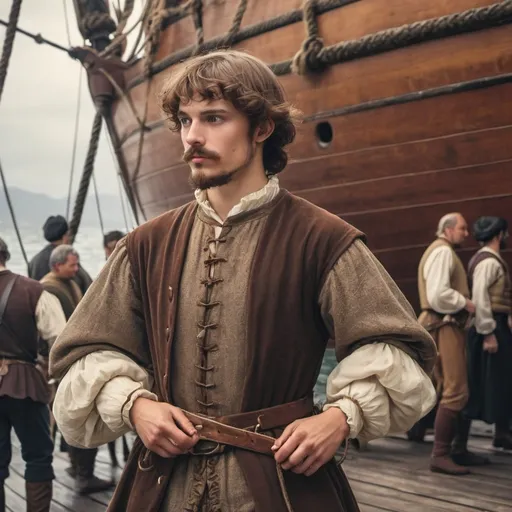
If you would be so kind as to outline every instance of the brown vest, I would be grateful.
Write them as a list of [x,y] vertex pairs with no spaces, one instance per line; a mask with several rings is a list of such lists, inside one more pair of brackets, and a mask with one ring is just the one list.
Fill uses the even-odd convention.
[[50,272],[41,279],[41,283],[46,291],[53,294],[58,298],[65,315],[66,321],[70,318],[82,298],[82,293],[77,283],[71,279],[63,279],[56,276],[51,272]]
[[[329,272],[342,254],[361,233],[337,217],[283,190],[275,200],[264,230],[259,239],[253,262],[247,299],[249,371],[243,384],[244,394],[242,412],[266,408],[296,400],[311,393],[319,372],[328,336],[322,321],[318,303],[319,293]],[[161,400],[170,401],[171,391],[168,378],[175,326],[179,285],[189,237],[196,212],[197,203],[190,203],[145,224],[128,235],[127,249],[136,287],[142,299],[149,349],[154,367],[155,391]],[[112,512],[158,511],[164,498],[173,463],[154,454],[150,455],[150,470],[142,471],[138,463],[145,452],[141,442],[137,441],[108,510]],[[316,509],[351,512],[358,509],[344,475],[332,461],[309,478],[285,471],[286,486],[295,512],[304,512]],[[286,512],[286,506],[280,489],[275,463],[271,457],[238,449],[236,454],[256,503],[256,511]]]
[[488,251],[478,251],[471,259],[468,265],[468,275],[469,285],[472,290],[474,271],[479,263],[489,258],[494,259],[499,262],[503,269],[504,273],[494,281],[488,289],[492,310],[495,313],[503,313],[510,314],[512,305],[512,289],[508,265],[500,258],[496,255]]
[[[37,358],[38,350],[38,333],[35,314],[37,304],[43,289],[42,285],[36,281],[19,275],[14,284],[5,311],[2,324],[0,326],[0,357],[34,362]],[[13,273],[9,271],[1,271],[0,276],[0,295],[2,294]]]
[[426,291],[426,281],[424,277],[424,267],[427,260],[431,253],[437,248],[445,244],[452,251],[454,264],[450,274],[450,284],[451,288],[457,291],[467,298],[470,296],[465,269],[463,264],[450,243],[446,240],[442,238],[438,238],[427,248],[422,257],[418,269],[418,287],[420,302],[420,306],[422,310],[432,310],[432,308],[428,301]]

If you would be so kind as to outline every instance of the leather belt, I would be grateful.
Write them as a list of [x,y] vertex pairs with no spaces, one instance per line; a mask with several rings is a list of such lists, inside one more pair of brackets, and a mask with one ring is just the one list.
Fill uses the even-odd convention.
[[300,418],[311,415],[313,408],[313,400],[312,395],[296,401],[269,408],[227,416],[217,417],[210,417],[183,410],[184,414],[193,424],[196,428],[201,441],[189,452],[193,455],[212,455],[222,453],[227,445],[271,456],[275,453],[271,449],[275,441],[274,437],[260,433],[261,430],[267,430],[285,426]]

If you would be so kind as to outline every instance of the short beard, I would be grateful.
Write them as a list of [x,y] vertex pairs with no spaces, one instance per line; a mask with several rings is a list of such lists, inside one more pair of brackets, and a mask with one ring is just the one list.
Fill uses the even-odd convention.
[[252,145],[251,145],[245,162],[240,166],[230,171],[225,171],[213,176],[208,176],[199,169],[189,175],[189,182],[192,188],[202,190],[207,190],[211,188],[220,187],[230,183],[237,174],[247,168],[251,163],[255,155],[255,151]]

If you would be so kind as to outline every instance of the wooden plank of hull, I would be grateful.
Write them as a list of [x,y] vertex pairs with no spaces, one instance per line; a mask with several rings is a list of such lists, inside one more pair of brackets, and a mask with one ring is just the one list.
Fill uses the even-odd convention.
[[[506,26],[484,32],[459,36],[412,47],[335,66],[315,78],[290,75],[280,77],[289,98],[308,114],[354,104],[376,98],[397,95],[418,90],[500,73],[512,70],[512,58],[509,51],[512,36]],[[294,25],[243,42],[235,47],[244,49],[270,63],[291,58],[300,47],[304,35]],[[121,138],[134,131],[137,125],[129,108],[122,102],[115,107],[115,122]],[[130,91],[134,103],[139,106],[138,110],[142,112],[148,85],[144,83]],[[169,69],[155,76],[151,82],[150,94],[153,99],[157,95],[171,70]],[[161,116],[156,101],[149,101],[148,122],[160,120]],[[291,30],[297,37],[297,44],[289,44],[281,39],[284,30]],[[271,48],[289,48],[287,56],[275,56],[265,50],[267,46]],[[323,16],[327,19],[337,20],[336,10]],[[340,34],[337,28],[333,27],[329,32],[326,28],[325,33]],[[354,4],[342,8],[339,12],[361,4]],[[256,41],[265,36],[267,43]],[[485,46],[481,42],[485,36]],[[276,40],[280,41],[279,45],[274,44]]]
[[[439,154],[439,159],[430,161],[431,170],[441,170],[458,165],[459,156],[470,141],[483,137],[482,147],[486,150],[501,144],[498,157],[488,152],[488,160],[510,159],[508,144],[498,134],[508,135],[509,130],[497,131],[496,127],[512,125],[512,84],[492,88],[492,92],[488,90],[478,90],[452,96],[447,96],[343,117],[331,118],[334,132],[344,134],[336,137],[332,145],[335,151],[351,151],[364,149],[366,153],[386,151],[412,155],[408,160],[410,167],[404,169],[393,157],[386,163],[380,162],[384,169],[379,171],[379,165],[366,164],[363,153],[359,153],[358,167],[351,155],[325,155],[325,165],[322,158],[312,162],[291,164],[283,176],[283,184],[291,190],[304,190],[302,183],[296,186],[295,179],[302,180],[298,176],[305,173],[315,178],[314,169],[326,169],[333,175],[332,180],[336,180],[337,169],[342,168],[338,183],[344,183],[343,177],[349,173],[352,165],[353,177],[359,177],[360,168],[366,173],[364,179],[370,181],[374,178],[383,178],[390,167],[407,174],[418,172],[413,162],[419,144],[424,155],[430,153],[430,144],[434,147],[432,154]],[[175,167],[172,171],[156,173],[154,177],[141,175],[138,181],[139,193],[142,202],[160,201],[171,192],[174,197],[189,193],[185,167]],[[163,136],[157,130],[146,135],[142,164],[144,170],[151,169],[148,159],[157,158],[161,166],[166,159],[169,163],[180,162],[182,147],[177,135]],[[318,190],[324,183],[320,176],[313,192],[320,202],[330,189]],[[137,155],[137,147],[126,148],[127,161],[133,166]],[[317,145],[312,141],[308,140],[303,133],[298,138],[297,145]],[[472,165],[469,152],[463,159],[462,165]],[[331,204],[337,214],[352,211],[334,207],[331,199]],[[485,153],[481,151],[476,163],[485,162]],[[336,168],[328,167],[335,159],[339,160]],[[161,187],[165,179],[169,180],[169,186]],[[490,136],[485,132],[486,128],[491,130]],[[491,145],[489,141],[494,137],[496,141]],[[384,148],[394,143],[398,146]],[[473,143],[478,148],[481,142]],[[373,146],[378,146],[375,150],[369,150]],[[413,144],[416,139],[422,141]]]

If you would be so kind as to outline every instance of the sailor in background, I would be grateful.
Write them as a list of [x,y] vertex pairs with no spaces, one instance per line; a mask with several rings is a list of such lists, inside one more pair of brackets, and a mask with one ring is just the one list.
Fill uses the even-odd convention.
[[465,269],[455,250],[468,236],[467,223],[460,213],[450,213],[441,218],[436,234],[437,238],[426,250],[421,259],[418,271],[418,282],[421,311],[419,321],[436,340],[439,355],[434,374],[440,400],[435,421],[435,437],[431,463],[431,471],[455,475],[461,475],[470,473],[466,466],[486,464],[487,460],[467,450],[467,439],[471,422],[460,413],[466,405],[468,398],[465,328],[469,313],[474,313],[475,307],[470,299]]
[[[28,265],[28,277],[39,281],[50,272],[50,256],[53,250],[58,246],[64,244],[69,244],[70,240],[69,233],[69,227],[65,218],[59,215],[48,217],[43,226],[43,233],[45,238],[49,243],[37,254],[32,259]],[[92,279],[86,271],[79,265],[78,271],[73,279],[79,286],[83,295],[92,283]]]
[[472,299],[476,308],[475,321],[468,334],[468,373],[470,396],[466,412],[471,419],[478,419],[495,425],[495,435],[492,443],[495,448],[512,450],[512,438],[509,431],[509,424],[512,417],[512,378],[511,283],[509,268],[499,252],[505,248],[508,231],[507,221],[499,217],[487,216],[478,218],[474,225],[474,237],[483,246],[470,260],[468,271]]
[[15,432],[21,444],[22,455],[26,465],[25,471],[27,511],[49,512],[52,496],[53,462],[53,444],[50,434],[50,413],[49,409],[50,391],[45,378],[38,364],[39,336],[51,346],[66,324],[65,317],[59,301],[36,281],[13,273],[5,268],[10,256],[6,243],[0,238],[0,512],[5,510],[4,482],[8,477],[11,458],[11,428]]

